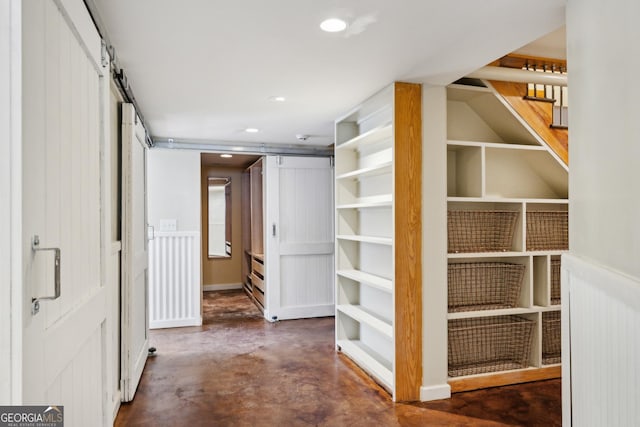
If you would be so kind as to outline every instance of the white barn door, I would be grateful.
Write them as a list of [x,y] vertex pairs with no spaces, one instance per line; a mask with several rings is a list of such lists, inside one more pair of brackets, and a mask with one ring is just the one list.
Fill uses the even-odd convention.
[[266,203],[267,217],[265,222],[267,249],[265,256],[267,280],[267,305],[265,314],[268,319],[275,320],[329,316],[334,316],[334,224],[333,168],[330,158],[271,156],[266,159]]
[[43,1],[25,0],[22,4],[22,89],[23,114],[22,257],[24,293],[22,359],[22,399],[24,404],[64,405],[66,426],[100,426],[111,422],[105,414],[106,395],[104,391],[106,340],[107,291],[101,280],[101,167],[100,152],[105,140],[101,122],[105,109],[109,70],[102,65],[100,39],[82,2],[78,0]]
[[147,194],[146,177],[147,151],[144,128],[138,119],[133,105],[125,103],[122,106],[122,235],[122,291],[122,315],[121,319],[122,331],[122,365],[121,369],[122,383],[122,400],[126,402],[133,400],[148,354],[149,319],[148,312],[148,252],[147,229]]

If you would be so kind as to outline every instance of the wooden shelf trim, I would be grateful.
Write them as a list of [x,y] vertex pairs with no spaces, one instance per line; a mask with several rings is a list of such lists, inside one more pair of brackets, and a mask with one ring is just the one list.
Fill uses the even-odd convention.
[[363,370],[369,374],[391,392],[393,388],[393,375],[390,362],[382,363],[382,357],[378,355],[373,356],[371,350],[366,348],[357,341],[351,340],[340,340],[336,343],[342,353],[357,363]]
[[392,171],[392,161],[388,161],[383,163],[359,169],[338,175],[335,180],[356,179],[361,178],[369,176],[381,175]]
[[375,315],[358,305],[337,305],[337,310],[341,312],[362,324],[365,324],[377,331],[387,338],[392,339],[393,335],[393,326],[387,321]]
[[337,273],[340,276],[356,281],[360,283],[383,291],[389,293],[393,293],[393,280],[387,279],[371,274],[360,271],[358,270],[352,269],[350,270],[338,270]]
[[461,392],[500,386],[552,379],[561,377],[561,366],[549,366],[540,368],[527,368],[527,369],[496,373],[450,379],[448,382],[451,387],[451,392]]
[[396,336],[395,343],[395,388],[394,401],[412,401],[419,400],[423,366],[422,361],[422,236],[422,86],[418,84],[404,83],[396,83],[395,88],[394,115],[395,132],[394,139],[394,156],[395,166],[394,189],[395,201],[394,224],[395,237],[394,270],[395,274],[394,287],[394,303]]
[[356,149],[368,144],[372,144],[383,141],[392,137],[392,124],[385,124],[355,137],[343,143],[336,146],[336,149],[340,150],[348,148],[351,149]]
[[366,236],[358,235],[338,235],[335,237],[339,240],[355,241],[357,242],[378,244],[383,245],[387,245],[391,246],[393,243],[393,239],[385,237]]

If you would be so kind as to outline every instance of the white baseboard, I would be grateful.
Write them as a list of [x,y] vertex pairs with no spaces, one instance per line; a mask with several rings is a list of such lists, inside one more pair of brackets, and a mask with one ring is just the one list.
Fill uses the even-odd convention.
[[212,284],[204,285],[202,290],[206,292],[210,291],[214,291],[229,290],[242,289],[244,284],[240,283],[229,283],[227,284]]
[[445,385],[430,386],[426,387],[422,386],[420,389],[420,401],[430,401],[434,400],[447,399],[451,397],[451,388],[449,384],[443,384]]
[[159,321],[151,321],[149,324],[149,328],[151,329],[172,328],[177,327],[198,326],[202,326],[202,317],[199,317],[183,319],[161,320]]

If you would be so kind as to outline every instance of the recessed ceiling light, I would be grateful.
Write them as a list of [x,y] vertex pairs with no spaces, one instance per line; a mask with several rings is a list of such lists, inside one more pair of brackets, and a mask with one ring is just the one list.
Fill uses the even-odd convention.
[[330,32],[338,32],[343,31],[347,28],[347,23],[343,20],[336,18],[325,19],[320,25],[320,27],[323,31]]
[[273,102],[285,102],[286,100],[287,99],[283,96],[272,96],[268,98],[268,99]]
[[259,129],[255,128],[247,128],[246,127],[245,132],[250,133],[255,133],[259,132]]
[[225,158],[231,158],[234,157],[230,154],[221,154],[220,157]]

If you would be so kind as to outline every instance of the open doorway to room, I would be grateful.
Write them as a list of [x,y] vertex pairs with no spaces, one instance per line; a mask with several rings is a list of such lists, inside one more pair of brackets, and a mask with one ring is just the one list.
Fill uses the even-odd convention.
[[201,203],[202,309],[203,323],[211,323],[230,317],[250,317],[262,315],[259,304],[245,286],[250,272],[250,262],[251,223],[248,168],[262,156],[224,153],[201,153]]

